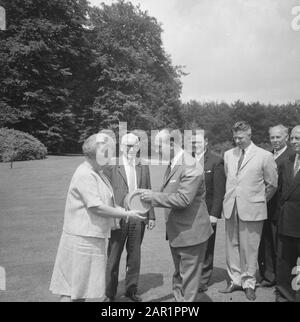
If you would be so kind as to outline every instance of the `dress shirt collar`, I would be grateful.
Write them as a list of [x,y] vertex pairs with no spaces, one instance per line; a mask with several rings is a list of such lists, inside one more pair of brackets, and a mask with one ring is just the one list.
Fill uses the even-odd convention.
[[206,152],[205,150],[200,154],[195,155],[195,159],[199,162],[201,161],[204,156]]
[[136,163],[135,157],[134,159],[133,159],[131,164],[130,164],[128,159],[123,155],[122,154],[123,161],[123,165],[126,167],[131,166],[135,167]]
[[276,159],[286,151],[287,147],[286,145],[285,147],[280,150],[276,151],[274,149],[274,155],[275,159]]
[[[252,141],[251,141],[250,145],[244,149],[244,154],[246,157],[247,153],[248,155],[254,145]],[[241,153],[242,153],[242,149],[239,148],[240,152]]]

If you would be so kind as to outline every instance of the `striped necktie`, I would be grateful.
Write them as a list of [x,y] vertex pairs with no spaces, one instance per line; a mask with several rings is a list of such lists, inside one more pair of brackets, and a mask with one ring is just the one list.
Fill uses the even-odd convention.
[[238,173],[244,160],[245,155],[245,151],[243,148],[241,151],[241,155],[239,159],[238,164],[237,173]]
[[164,180],[165,182],[169,176],[171,172],[171,162],[170,162],[166,170]]

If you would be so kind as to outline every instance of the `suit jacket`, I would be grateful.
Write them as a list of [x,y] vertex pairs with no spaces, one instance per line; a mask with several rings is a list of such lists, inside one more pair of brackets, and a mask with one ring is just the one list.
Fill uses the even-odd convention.
[[205,201],[205,185],[203,169],[190,154],[183,153],[182,164],[177,163],[167,177],[165,177],[161,192],[154,193],[152,204],[155,207],[169,208],[165,210],[166,217],[166,228],[169,241],[172,247],[186,247],[200,244],[208,240],[213,231],[211,226],[208,212]]
[[224,216],[228,219],[231,217],[235,203],[236,202],[238,213],[241,220],[246,221],[261,221],[267,219],[267,201],[270,200],[276,191],[278,178],[276,163],[272,154],[271,153],[252,144],[250,151],[246,155],[239,172],[237,174],[237,167],[240,156],[240,149],[236,147],[226,152],[224,156],[225,168],[225,172],[227,177],[226,186],[226,193],[224,198],[223,207]]
[[[268,219],[272,221],[277,222],[280,214],[280,209],[279,200],[278,189],[267,205],[268,213]],[[293,150],[289,147],[287,147],[287,148],[275,161],[277,165],[278,170],[279,169],[284,161],[286,159],[290,156],[294,154]]]
[[[223,200],[225,192],[226,178],[224,168],[224,161],[221,157],[207,149],[204,155],[204,167],[205,175],[206,197],[206,204],[208,209],[209,215],[217,218],[221,218],[223,205]],[[202,163],[200,160],[200,164]]]
[[293,173],[294,169],[295,154],[288,157],[281,165],[279,169],[279,185],[280,207],[280,214],[278,222],[278,228],[280,234],[292,237],[300,238],[300,173],[299,171],[294,179]]
[[[124,165],[117,162],[116,165],[111,165],[104,167],[103,173],[109,178],[111,185],[113,188],[115,199],[116,204],[124,208],[124,200],[129,191],[128,186],[126,174]],[[137,188],[146,189],[151,189],[151,185],[149,167],[148,165],[143,165],[138,161],[136,164]],[[155,220],[155,214],[152,208],[147,215],[149,220]]]

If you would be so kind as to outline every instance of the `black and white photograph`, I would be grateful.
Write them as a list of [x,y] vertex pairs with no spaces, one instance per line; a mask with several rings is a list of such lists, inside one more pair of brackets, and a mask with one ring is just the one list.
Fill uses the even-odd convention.
[[[200,302],[300,302],[300,0],[0,0],[0,302],[98,302],[98,318],[173,317],[200,317]],[[147,304],[145,311],[137,310]]]

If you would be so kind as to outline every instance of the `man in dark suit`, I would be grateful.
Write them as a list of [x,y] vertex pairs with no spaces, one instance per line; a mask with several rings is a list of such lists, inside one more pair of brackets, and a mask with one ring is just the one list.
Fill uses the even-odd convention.
[[[300,272],[297,266],[297,261],[299,264],[300,254],[300,124],[292,130],[290,138],[291,146],[295,154],[287,158],[282,164],[279,169],[279,185],[280,207],[280,213],[278,221],[278,248],[277,271],[276,301],[291,301],[300,300],[300,295],[299,291],[300,287],[299,280],[299,276],[292,275]],[[298,285],[294,282],[298,280]]]
[[[260,243],[258,259],[259,269],[262,280],[260,282],[260,286],[265,287],[269,287],[275,285],[276,281],[276,269],[277,247],[277,224],[279,215],[278,202],[278,191],[268,203],[268,219],[264,223],[261,241]],[[291,148],[287,145],[289,137],[288,128],[280,124],[269,129],[270,141],[273,149],[273,153],[278,169],[287,157],[288,158],[293,152]]]
[[163,130],[155,137],[155,144],[160,150],[162,156],[170,156],[169,161],[171,161],[166,171],[161,192],[157,192],[147,191],[142,194],[142,200],[149,202],[155,207],[160,207],[167,208],[165,212],[167,237],[168,237],[175,270],[173,277],[173,294],[177,302],[192,302],[196,301],[203,263],[206,251],[207,242],[213,231],[210,222],[205,200],[205,193],[204,170],[197,163],[193,157],[181,148],[180,140],[181,136],[179,133],[173,135],[174,141],[170,142],[172,136],[168,130]]
[[[106,277],[106,301],[114,301],[117,291],[120,259],[126,242],[127,255],[126,264],[125,295],[133,301],[138,302],[142,300],[137,293],[141,259],[141,244],[143,239],[145,228],[145,223],[129,219],[128,221],[121,219],[119,223],[119,229],[113,230],[109,241],[108,250],[108,257]],[[139,138],[135,135],[130,133],[123,136],[121,142],[121,150],[122,154],[119,160],[119,164],[114,166],[109,166],[105,168],[104,173],[109,178],[114,191],[115,200],[117,205],[124,207],[124,199],[128,193],[138,188],[151,189],[149,166],[143,165],[136,159],[136,155],[139,149]],[[148,214],[148,228],[153,229],[155,225],[155,216],[153,208]]]
[[208,148],[208,136],[206,131],[197,131],[196,135],[192,135],[192,147],[193,155],[197,161],[203,166],[204,164],[206,193],[206,203],[210,217],[211,224],[214,232],[209,239],[202,272],[202,275],[199,287],[199,292],[204,292],[207,290],[208,284],[212,274],[213,268],[214,253],[217,223],[217,219],[221,218],[224,194],[225,194],[226,178],[224,168],[224,163],[223,159]]

